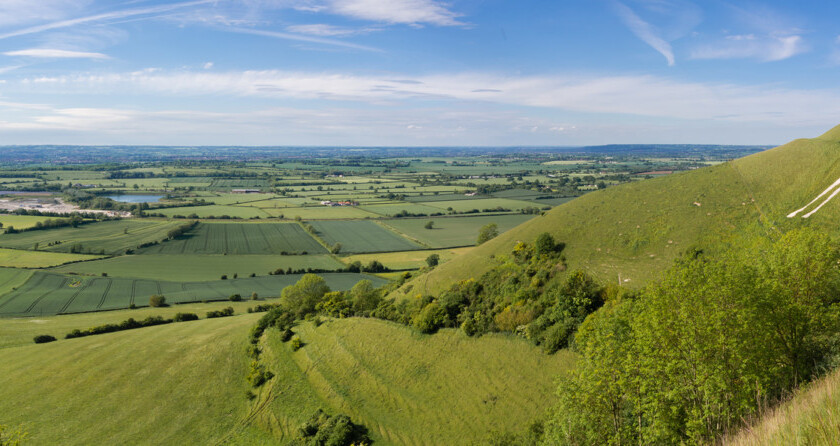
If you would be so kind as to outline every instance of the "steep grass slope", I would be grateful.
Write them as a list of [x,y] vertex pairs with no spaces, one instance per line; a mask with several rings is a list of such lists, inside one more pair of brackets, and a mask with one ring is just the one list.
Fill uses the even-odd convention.
[[[401,325],[374,319],[351,318],[330,320],[319,326],[307,323],[295,328],[305,346],[296,352],[280,341],[276,330],[270,331],[265,357],[270,370],[278,376],[261,389],[250,418],[263,430],[287,439],[318,407],[333,413],[345,413],[368,428],[376,444],[464,444],[483,438],[491,432],[522,432],[532,422],[543,415],[553,402],[554,378],[573,365],[573,355],[565,350],[554,355],[546,355],[525,340],[511,337],[490,335],[479,338],[470,338],[454,330],[445,330],[433,335],[421,335]],[[249,443],[253,430],[243,426],[243,430],[230,436],[237,443]]]
[[[564,351],[549,357],[523,339],[493,335],[471,339],[452,329],[433,335],[420,335],[406,327],[381,320],[353,318],[328,321],[317,327],[309,322],[294,328],[306,345],[294,353],[288,343],[279,342],[277,330],[270,330],[263,359],[276,377],[257,390],[257,399],[246,399],[248,358],[245,352],[249,331],[261,314],[246,314],[234,317],[184,322],[35,345],[20,336],[0,350],[0,425],[22,426],[31,436],[29,444],[95,445],[104,444],[277,444],[289,440],[316,409],[347,414],[368,427],[376,444],[464,444],[484,437],[492,431],[521,431],[551,407],[555,376],[575,364],[572,354]],[[95,314],[51,317],[36,326],[85,327],[113,320],[93,320]],[[0,324],[27,325],[29,320],[0,320]],[[131,312],[136,318],[151,314],[151,309]]]
[[709,249],[738,231],[753,229],[774,231],[793,225],[813,225],[837,233],[836,219],[840,214],[840,198],[830,202],[808,219],[786,217],[789,213],[804,206],[840,177],[840,126],[817,138],[797,140],[771,150],[719,165],[630,184],[621,185],[588,194],[553,209],[543,216],[531,220],[428,273],[416,278],[391,295],[397,297],[419,293],[439,293],[456,281],[479,276],[493,266],[495,255],[508,254],[517,241],[533,242],[539,233],[548,232],[567,245],[565,253],[570,269],[582,269],[603,280],[634,287],[640,286],[668,267],[676,256],[691,246]]
[[194,321],[55,342],[0,349],[0,424],[23,425],[31,437],[27,444],[37,445],[160,444],[212,444],[234,427],[246,413],[248,403],[244,396],[247,359],[244,353],[248,331],[260,315],[253,314],[226,318]]
[[799,391],[793,399],[779,406],[767,414],[756,424],[744,429],[736,435],[725,439],[724,444],[736,446],[783,445],[833,445],[840,444],[840,390],[840,370],[835,372]]

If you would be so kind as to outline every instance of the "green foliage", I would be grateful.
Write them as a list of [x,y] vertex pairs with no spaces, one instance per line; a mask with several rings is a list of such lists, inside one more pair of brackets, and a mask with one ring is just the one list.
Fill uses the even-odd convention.
[[296,351],[303,347],[303,343],[300,337],[296,335],[295,335],[291,337],[290,348],[291,346],[292,351]]
[[424,225],[424,229],[430,230],[434,228],[434,221],[429,221]]
[[265,367],[262,363],[255,359],[250,364],[249,372],[246,378],[249,383],[254,387],[260,387],[266,382],[274,377],[274,374]]
[[338,291],[333,292],[329,292],[324,295],[321,301],[316,304],[316,311],[322,314],[333,317],[347,317],[353,314],[352,302],[347,297],[344,292]]
[[173,319],[165,319],[159,316],[149,316],[142,320],[138,321],[133,318],[130,318],[118,324],[106,324],[92,327],[85,330],[75,329],[66,335],[64,339],[69,339],[109,333],[126,330],[130,330],[140,328],[172,323]]
[[198,320],[200,318],[194,313],[183,313],[179,312],[174,315],[173,320],[176,322],[181,322]]
[[21,428],[17,428],[13,429],[4,425],[0,425],[0,446],[19,446],[25,444],[28,434]]
[[353,423],[348,415],[330,415],[318,409],[299,430],[299,438],[292,442],[292,445],[309,446],[336,446],[367,445],[371,443],[367,428],[361,425]]
[[439,328],[443,327],[447,321],[447,315],[445,309],[437,303],[433,302],[425,306],[414,318],[412,322],[412,326],[419,331],[423,333],[433,333]]
[[240,294],[236,293],[237,294],[233,294],[227,299],[233,302],[237,302],[242,301],[242,297]]
[[495,223],[490,223],[480,228],[479,233],[477,239],[477,244],[481,245],[482,244],[498,236],[499,232],[498,229],[498,225]]
[[149,305],[152,307],[161,307],[166,306],[166,301],[165,296],[156,294],[149,297]]
[[439,254],[431,254],[425,260],[428,267],[432,268],[438,265],[440,261],[440,257]]
[[206,313],[206,318],[216,318],[234,316],[234,309],[231,307],[226,307],[225,309],[219,310],[210,311]]
[[354,312],[360,315],[366,315],[377,308],[381,301],[382,301],[381,292],[373,286],[373,283],[369,280],[363,280],[354,285],[348,293],[351,301]]
[[783,397],[794,388],[835,364],[840,296],[840,250],[825,236],[810,230],[794,230],[774,240],[752,239],[717,259],[693,255],[678,261],[661,282],[648,287],[638,299],[617,299],[583,322],[574,343],[582,358],[577,371],[560,383],[560,403],[551,436],[560,443],[582,444],[637,443],[671,444],[708,442],[755,414],[760,408]]
[[306,274],[295,284],[284,288],[281,293],[281,304],[285,309],[301,319],[308,314],[314,313],[318,303],[330,289],[323,278],[314,274]]
[[34,337],[34,343],[38,344],[51,342],[56,341],[56,337],[49,335],[38,335]]

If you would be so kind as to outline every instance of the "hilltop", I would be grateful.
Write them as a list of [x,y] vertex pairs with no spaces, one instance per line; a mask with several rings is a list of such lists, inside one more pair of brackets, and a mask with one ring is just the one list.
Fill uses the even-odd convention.
[[751,230],[774,230],[793,225],[810,225],[836,232],[836,218],[840,213],[840,201],[831,201],[807,218],[801,218],[831,196],[832,189],[795,218],[786,218],[790,213],[808,204],[840,178],[840,125],[818,137],[811,139],[799,139],[773,149],[721,164],[643,181],[616,186],[590,193],[557,207],[513,229],[432,271],[417,277],[393,293],[392,298],[423,293],[438,294],[460,280],[479,277],[495,265],[494,256],[510,252],[518,241],[533,242],[539,233],[548,232],[557,240],[566,243],[565,253],[569,270],[583,270],[606,283],[611,282],[635,288],[642,286],[670,265],[679,254],[691,248],[713,249],[738,231]]

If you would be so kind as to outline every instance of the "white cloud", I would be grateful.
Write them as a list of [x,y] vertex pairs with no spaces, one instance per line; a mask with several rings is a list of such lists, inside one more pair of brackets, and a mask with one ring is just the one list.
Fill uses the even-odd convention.
[[416,25],[427,24],[441,26],[457,26],[465,24],[458,20],[459,15],[440,2],[433,0],[328,0],[329,10],[335,13],[351,17],[367,20],[398,24],[409,24]]
[[38,84],[37,91],[48,94],[53,87],[58,92],[83,95],[112,95],[129,91],[148,96],[155,95],[165,98],[210,95],[253,97],[283,101],[288,99],[326,101],[333,103],[361,102],[386,107],[409,104],[419,106],[445,101],[451,104],[495,104],[534,107],[560,111],[615,114],[673,119],[771,123],[784,125],[827,124],[840,118],[840,90],[787,89],[768,85],[742,85],[677,81],[657,76],[524,76],[515,77],[476,73],[455,73],[421,76],[366,76],[343,74],[287,72],[270,70],[231,72],[170,72],[166,71],[43,77],[22,80],[16,87],[24,94],[29,85]]
[[203,68],[206,70],[212,69],[214,65],[214,63],[212,62],[207,62],[203,64]]
[[802,53],[809,49],[800,35],[788,35],[757,37],[754,34],[729,36],[713,44],[704,44],[693,49],[690,55],[691,59],[755,59],[767,62],[784,60]]
[[248,34],[257,35],[274,38],[301,42],[312,43],[373,52],[381,52],[382,50],[372,47],[323,37],[309,36],[282,32],[259,30],[247,28],[226,28],[226,31]]
[[286,30],[293,33],[327,37],[342,37],[368,33],[374,31],[374,28],[353,28],[343,27],[326,24],[302,24],[298,25],[287,26]]
[[28,0],[4,0],[0,2],[0,26],[12,26],[48,20],[59,20],[82,10],[84,6],[90,3],[90,0],[40,0],[36,1]]
[[675,62],[673,51],[669,42],[660,36],[656,28],[641,18],[629,7],[619,2],[615,2],[614,6],[619,16],[634,35],[660,53],[666,60],[669,66],[673,66]]
[[[192,6],[214,3],[217,0],[196,0],[194,1],[178,3],[141,8],[127,9],[82,17],[71,19],[56,21],[50,23],[34,26],[0,34],[0,39],[5,39],[19,36],[39,33],[52,30],[66,28],[84,24],[99,23],[145,15],[154,15]],[[27,2],[28,5],[33,2]]]
[[37,48],[28,49],[4,52],[3,54],[7,56],[29,57],[36,58],[77,58],[100,59],[109,59],[109,56],[101,53],[63,50],[59,49]]

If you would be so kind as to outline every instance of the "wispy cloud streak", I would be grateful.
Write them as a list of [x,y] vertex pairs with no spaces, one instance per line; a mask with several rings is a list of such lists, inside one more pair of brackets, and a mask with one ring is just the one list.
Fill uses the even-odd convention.
[[624,23],[635,36],[664,56],[669,66],[673,66],[675,62],[673,51],[670,43],[660,36],[652,25],[641,18],[630,8],[622,3],[618,2],[614,2],[614,7],[619,16]]

